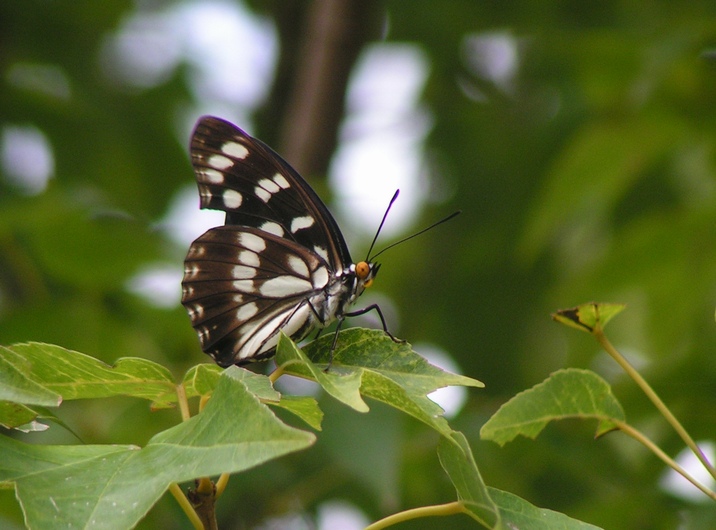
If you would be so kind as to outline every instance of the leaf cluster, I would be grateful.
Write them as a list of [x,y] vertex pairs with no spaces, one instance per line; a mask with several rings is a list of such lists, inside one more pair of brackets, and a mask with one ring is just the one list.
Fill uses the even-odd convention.
[[[314,398],[283,395],[273,389],[272,381],[287,374],[315,381],[327,394],[359,413],[370,412],[366,400],[380,402],[415,418],[440,435],[436,453],[447,476],[456,489],[456,500],[444,505],[416,508],[395,514],[370,525],[372,529],[385,528],[401,521],[428,516],[464,514],[488,528],[507,528],[527,525],[531,528],[589,528],[565,515],[537,508],[517,496],[485,486],[465,435],[449,427],[441,408],[426,396],[433,391],[447,385],[482,387],[480,381],[444,371],[428,363],[405,344],[397,344],[378,331],[353,329],[341,332],[330,368],[327,353],[333,337],[316,340],[303,351],[282,335],[277,352],[277,369],[269,378],[234,366],[224,371],[213,365],[198,365],[188,370],[180,383],[175,383],[167,369],[151,361],[124,357],[111,366],[83,354],[52,345],[30,342],[0,349],[3,366],[0,422],[10,429],[30,430],[57,420],[52,412],[64,401],[126,396],[147,401],[155,410],[178,405],[185,420],[153,436],[144,447],[129,445],[34,445],[6,435],[1,437],[0,483],[14,488],[29,528],[130,528],[136,525],[168,489],[181,501],[193,521],[200,520],[178,492],[176,484],[218,475],[219,495],[228,477],[313,445],[317,436],[306,427],[320,432],[323,414]],[[544,389],[533,389],[527,408],[519,400],[499,413],[483,430],[485,436],[501,443],[519,434],[535,435],[541,427],[530,427],[528,419],[540,414],[544,421],[569,416],[595,417],[605,421],[621,412],[617,403],[609,400],[609,389],[594,380],[589,388],[580,387],[595,377],[576,371],[553,376]],[[277,417],[272,409],[283,409],[301,421],[305,428],[298,428]],[[193,417],[188,409],[190,398],[199,398],[199,410]],[[600,407],[593,403],[607,399]]]

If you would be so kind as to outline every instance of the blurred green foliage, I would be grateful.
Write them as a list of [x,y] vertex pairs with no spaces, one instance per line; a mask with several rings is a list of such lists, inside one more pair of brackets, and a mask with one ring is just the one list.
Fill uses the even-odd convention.
[[[716,325],[713,318],[716,295],[716,62],[708,54],[716,44],[716,4],[708,1],[494,2],[414,0],[379,4],[388,13],[385,41],[414,43],[430,58],[430,76],[422,98],[434,121],[424,151],[447,202],[425,208],[424,221],[461,207],[464,214],[441,229],[386,255],[376,287],[394,299],[402,322],[395,333],[413,343],[431,342],[450,352],[466,375],[485,381],[487,389],[474,391],[454,426],[467,434],[486,483],[522,496],[529,501],[606,528],[708,528],[716,523],[715,507],[687,503],[665,494],[657,485],[664,468],[655,457],[621,435],[592,440],[591,426],[572,422],[551,426],[535,441],[519,439],[503,448],[478,439],[479,428],[501,403],[563,366],[595,369],[611,382],[629,420],[674,456],[682,445],[628,380],[617,373],[590,339],[550,322],[552,311],[591,300],[627,303],[628,308],[610,327],[612,341],[642,366],[642,372],[697,440],[712,438],[716,421]],[[31,340],[54,343],[112,362],[125,355],[148,358],[172,367],[176,376],[204,358],[183,307],[156,308],[126,289],[128,279],[149,264],[163,263],[180,273],[185,251],[155,227],[178,190],[193,183],[180,112],[193,104],[183,66],[158,85],[145,89],[125,87],[105,77],[98,61],[105,37],[137,7],[129,1],[29,1],[0,3],[0,127],[31,125],[45,133],[54,153],[55,175],[44,192],[31,196],[0,178],[0,344]],[[366,417],[324,402],[341,420],[327,413],[324,434],[314,448],[234,477],[218,507],[222,528],[248,528],[285,509],[315,510],[326,499],[347,499],[376,519],[397,509],[449,501],[455,494],[437,462],[435,433],[378,406]],[[58,414],[87,442],[141,443],[174,420],[169,412],[152,413],[130,401],[114,400],[61,408]],[[502,34],[516,43],[518,70],[505,86],[488,79],[470,62],[471,38]],[[69,97],[53,95],[13,81],[12,69],[24,64],[58,67],[69,82]],[[367,461],[360,437],[384,431],[385,454],[372,474],[355,472],[354,460]],[[155,507],[141,528],[189,528],[170,498]],[[2,492],[2,526],[22,523],[11,492]],[[54,427],[27,440],[76,443],[72,435]],[[251,5],[269,17],[284,4],[254,1]],[[445,520],[421,520],[405,528],[444,528]],[[467,518],[453,517],[451,528],[474,528]],[[378,476],[396,487],[387,492]]]

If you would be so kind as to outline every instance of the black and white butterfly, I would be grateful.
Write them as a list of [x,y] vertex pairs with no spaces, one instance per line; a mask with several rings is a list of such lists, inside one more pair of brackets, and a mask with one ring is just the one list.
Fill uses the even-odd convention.
[[274,354],[280,330],[297,341],[337,320],[339,328],[345,318],[376,309],[389,336],[383,316],[376,304],[352,313],[347,310],[373,281],[380,265],[369,260],[353,263],[344,238],[335,220],[325,205],[304,179],[269,147],[230,123],[215,117],[204,116],[198,121],[191,139],[191,159],[198,184],[201,208],[225,211],[226,225],[210,229],[192,243],[185,261],[185,270],[182,285],[182,303],[186,308],[204,351],[223,367],[268,358]]

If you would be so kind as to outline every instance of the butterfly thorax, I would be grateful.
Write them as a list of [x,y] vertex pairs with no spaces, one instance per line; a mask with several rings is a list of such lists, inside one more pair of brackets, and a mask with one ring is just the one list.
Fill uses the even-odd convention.
[[335,273],[332,280],[323,291],[313,296],[309,301],[315,312],[311,327],[323,328],[329,325],[334,321],[343,317],[358,298],[372,283],[379,268],[379,264],[364,262],[360,262]]

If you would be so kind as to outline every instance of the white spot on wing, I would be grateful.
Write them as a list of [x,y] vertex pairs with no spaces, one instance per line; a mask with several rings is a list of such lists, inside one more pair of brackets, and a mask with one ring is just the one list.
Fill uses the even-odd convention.
[[302,259],[294,255],[290,255],[288,261],[288,266],[298,275],[305,278],[309,278],[309,270],[307,265]]
[[247,320],[254,316],[258,312],[258,308],[257,303],[251,302],[241,306],[236,312],[236,319],[242,322]]
[[191,320],[194,321],[201,318],[204,313],[204,309],[202,305],[196,304],[197,305],[187,306],[188,311],[190,315]]
[[329,280],[329,273],[325,267],[320,267],[313,273],[312,278],[314,289],[321,289],[326,286]]
[[203,203],[208,203],[210,202],[212,198],[212,194],[210,190],[205,186],[204,186],[199,185],[199,193]]
[[309,227],[313,225],[315,221],[312,217],[308,216],[304,216],[302,217],[297,217],[292,220],[290,230],[294,234],[298,231]]
[[327,250],[324,248],[319,246],[315,246],[313,250],[318,255],[322,258],[327,262],[329,262]]
[[232,209],[236,209],[240,207],[243,201],[243,196],[237,191],[232,189],[228,189],[223,191],[222,198],[223,202],[226,207]]
[[194,277],[199,273],[199,269],[197,265],[193,264],[190,266],[185,267],[184,274],[184,278],[187,279]]
[[233,165],[233,161],[229,158],[225,156],[217,154],[213,154],[207,159],[207,163],[212,167],[218,169],[225,169]]
[[259,181],[258,182],[254,189],[255,194],[265,203],[269,201],[274,193],[278,192],[281,188],[277,183],[272,180],[264,178]]
[[284,176],[279,173],[278,173],[274,175],[273,180],[280,188],[285,189],[290,188],[290,184]]
[[312,284],[308,281],[299,279],[293,276],[284,275],[272,278],[265,281],[260,285],[259,290],[261,295],[272,298],[283,298],[293,296],[313,290]]
[[237,253],[237,261],[248,266],[258,267],[260,263],[259,255],[254,252],[249,251],[243,250]]
[[262,202],[267,203],[270,199],[272,195],[269,192],[262,188],[258,186],[257,185],[254,189],[255,196],[256,195]]
[[241,265],[237,265],[232,268],[232,273],[231,271],[232,278],[237,280],[244,279],[248,279],[253,278],[256,274],[256,269],[248,266]]
[[205,181],[214,184],[219,184],[223,183],[224,179],[224,175],[220,171],[213,169],[202,169],[201,173]]
[[273,180],[267,179],[262,179],[258,182],[258,186],[264,188],[268,193],[272,194],[278,192],[280,188]]
[[255,253],[259,253],[266,249],[266,243],[264,239],[254,234],[246,233],[238,233],[237,236],[237,243],[241,246]]
[[189,252],[187,257],[189,258],[193,258],[195,259],[204,256],[205,252],[205,247],[200,245],[202,244],[200,243],[195,243],[190,247]]
[[248,149],[243,145],[236,142],[226,142],[221,149],[224,153],[235,158],[240,159],[244,159],[249,153]]
[[232,281],[232,285],[235,290],[243,293],[247,293],[252,294],[256,293],[255,284],[254,280],[246,279],[239,280]]
[[282,329],[287,335],[291,336],[299,331],[311,316],[310,309],[306,303],[300,307],[287,319],[285,312],[280,313],[271,319],[256,323],[255,322],[242,326],[239,331],[242,335],[251,334],[250,338],[244,343],[237,353],[239,359],[246,359],[272,349],[277,345],[279,335],[277,330]]
[[282,227],[278,223],[267,221],[260,226],[260,229],[280,237],[284,236],[284,231]]

